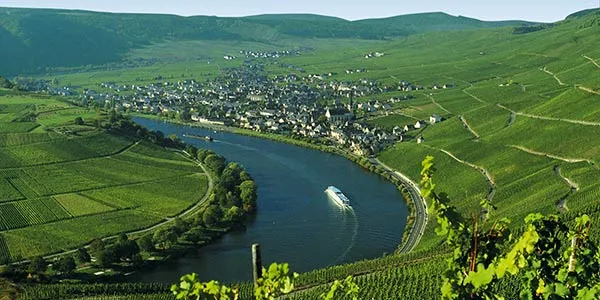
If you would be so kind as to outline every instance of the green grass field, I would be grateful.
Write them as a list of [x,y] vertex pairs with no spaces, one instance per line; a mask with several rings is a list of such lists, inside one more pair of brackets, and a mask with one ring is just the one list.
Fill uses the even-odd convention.
[[[197,165],[175,152],[166,150],[151,144],[113,135],[91,126],[74,127],[73,120],[80,115],[84,120],[98,118],[96,111],[73,107],[51,98],[8,95],[0,97],[0,202],[0,257],[25,258],[64,250],[83,245],[94,239],[143,228],[175,215],[191,206],[204,196],[208,187],[207,177]],[[35,121],[19,122],[19,115],[34,112]],[[82,134],[65,133],[65,128],[70,128]]]

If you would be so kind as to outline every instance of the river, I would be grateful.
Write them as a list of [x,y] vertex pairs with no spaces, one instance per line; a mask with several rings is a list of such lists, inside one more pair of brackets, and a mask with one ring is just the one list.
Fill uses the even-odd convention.
[[[154,269],[133,275],[131,280],[138,282],[155,282],[174,283],[182,274],[196,272],[203,281],[213,279],[228,283],[251,279],[251,244],[261,243],[263,264],[267,265],[273,262],[288,262],[293,272],[303,272],[335,264],[377,257],[394,251],[400,242],[406,222],[407,209],[402,197],[394,185],[374,174],[364,170],[343,157],[270,140],[225,132],[221,132],[141,118],[133,118],[137,123],[153,130],[160,130],[166,135],[174,133],[187,143],[213,150],[230,160],[242,163],[256,181],[258,188],[258,212],[255,220],[247,224],[247,231],[229,233],[214,243],[199,250],[197,254],[170,261]],[[352,210],[342,210],[325,195],[324,191],[330,184],[340,188],[351,201]],[[213,136],[214,142],[183,137],[184,133]]]

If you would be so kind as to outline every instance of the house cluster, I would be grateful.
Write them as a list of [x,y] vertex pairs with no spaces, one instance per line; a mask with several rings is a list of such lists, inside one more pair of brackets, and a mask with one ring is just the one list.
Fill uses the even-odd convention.
[[[357,81],[339,81],[330,79],[336,73],[310,74],[300,74],[293,73],[267,77],[263,64],[256,62],[247,62],[238,67],[224,69],[219,77],[202,82],[193,80],[167,81],[161,77],[157,77],[157,82],[145,85],[131,84],[126,85],[106,82],[100,84],[100,92],[85,89],[80,96],[85,104],[93,101],[118,110],[164,115],[174,118],[201,123],[234,126],[264,132],[269,132],[319,140],[331,144],[339,145],[359,155],[370,155],[378,152],[395,141],[402,141],[408,131],[423,128],[428,123],[424,120],[391,130],[386,130],[357,121],[355,117],[356,113],[390,112],[394,103],[413,99],[413,95],[409,94],[393,97],[388,100],[377,100],[354,102],[356,98],[397,90],[395,86],[386,87],[373,80],[364,78]],[[408,90],[422,87],[403,80],[398,84]],[[430,125],[441,121],[440,116],[432,115],[429,121]]]
[[58,80],[37,79],[31,78],[19,77],[13,78],[13,83],[15,84],[16,88],[22,91],[37,92],[44,92],[53,95],[65,96],[69,96],[74,94],[70,87],[58,86]]
[[402,133],[398,132],[397,133],[387,132],[377,127],[357,122],[350,122],[348,121],[339,125],[333,125],[329,133],[329,139],[338,144],[346,147],[352,152],[357,155],[366,156],[375,154],[397,141],[402,141]]
[[345,72],[346,74],[363,73],[367,71],[363,68],[360,68],[356,69],[346,69]]
[[378,52],[372,52],[370,53],[369,53],[364,56],[366,59],[373,58],[381,57],[385,55],[384,53]]
[[[398,88],[397,89],[401,91],[411,91],[426,90],[425,86],[418,84],[414,84],[405,80],[401,80],[398,84]],[[434,90],[443,89],[455,88],[457,86],[453,83],[439,84],[436,83],[427,88]]]
[[240,55],[244,55],[247,58],[278,58],[286,56],[298,56],[302,53],[301,52],[300,50],[288,50],[266,51],[260,51],[244,50],[240,50]]

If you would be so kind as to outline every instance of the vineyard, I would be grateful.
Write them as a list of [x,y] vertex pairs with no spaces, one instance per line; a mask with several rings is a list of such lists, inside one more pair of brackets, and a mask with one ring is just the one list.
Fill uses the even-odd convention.
[[[204,196],[208,187],[206,176],[198,166],[177,153],[165,150],[152,144],[114,135],[92,126],[84,125],[72,126],[76,116],[84,116],[86,120],[98,117],[96,112],[71,106],[53,99],[9,95],[0,97],[0,200],[0,257],[4,260],[17,257],[25,258],[69,249],[80,246],[94,239],[143,228],[175,215],[191,206]],[[23,115],[29,116],[25,123],[18,118]]]

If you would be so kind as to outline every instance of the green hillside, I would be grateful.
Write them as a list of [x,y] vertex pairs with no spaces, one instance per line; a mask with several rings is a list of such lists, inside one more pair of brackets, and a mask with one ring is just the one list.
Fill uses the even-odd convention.
[[[445,121],[407,133],[406,138],[378,155],[379,160],[417,181],[425,155],[435,155],[437,192],[446,192],[462,216],[477,216],[480,212],[479,201],[486,198],[498,208],[493,217],[511,218],[510,228],[516,232],[523,230],[523,218],[531,213],[558,214],[570,225],[579,214],[588,213],[594,221],[590,234],[592,241],[600,242],[600,170],[598,166],[600,158],[600,23],[599,9],[574,14],[558,23],[526,30],[516,30],[512,27],[445,32],[430,31],[396,40],[369,40],[352,46],[352,39],[346,40],[348,46],[330,50],[340,40],[320,39],[311,42],[328,45],[305,56],[283,57],[265,67],[272,75],[292,73],[283,64],[290,64],[316,74],[334,73],[328,80],[356,82],[363,78],[377,81],[379,85],[396,87],[401,79],[424,86],[424,91],[393,91],[355,99],[358,103],[408,95],[415,96],[394,106],[390,111],[367,117],[367,122],[389,128],[400,126],[437,114],[444,117]],[[316,299],[330,282],[353,274],[361,287],[359,299],[436,299],[439,293],[445,261],[451,251],[435,233],[435,216],[428,216],[428,224],[424,235],[415,252],[331,267],[303,274],[296,280],[302,291],[291,295],[290,299]],[[128,82],[137,77],[148,83],[156,72],[175,74],[197,70],[212,76],[219,71],[199,63],[185,65],[173,64],[158,68],[149,67],[126,70],[60,75],[58,80],[91,87],[111,78],[118,82]],[[518,278],[509,275],[495,286],[508,299],[518,298]],[[292,35],[273,25],[275,16],[248,17],[274,35]],[[18,164],[28,152],[12,151],[0,160],[6,164]],[[9,125],[11,131],[36,131],[37,121]],[[28,198],[36,191],[18,190],[6,192],[5,198]],[[372,51],[386,52],[384,56],[366,60],[363,55]],[[22,143],[8,135],[4,143],[10,145]],[[301,21],[321,18],[317,16],[294,16]],[[348,74],[346,69],[364,69],[368,72]],[[344,20],[326,18],[321,21],[336,24]],[[33,142],[54,137],[26,137]],[[433,89],[433,85],[449,84],[451,88]],[[419,134],[426,139],[420,145],[415,141]],[[443,19],[443,14],[428,15]],[[478,22],[465,18],[464,23]],[[157,52],[148,51],[148,58]],[[19,186],[20,180],[10,182]],[[165,300],[169,291],[163,290]]]
[[[377,98],[383,100],[410,93],[416,98],[404,102],[386,116],[373,116],[371,122],[389,127],[402,126],[417,119],[427,119],[432,114],[442,115],[447,120],[411,134],[413,138],[399,143],[380,154],[379,159],[415,180],[419,180],[420,162],[426,155],[433,155],[437,163],[436,190],[448,193],[452,203],[464,217],[477,215],[480,199],[489,198],[498,208],[495,217],[508,217],[512,220],[511,227],[518,231],[523,224],[523,219],[528,213],[559,214],[570,223],[576,215],[587,213],[596,221],[600,216],[600,171],[598,167],[600,151],[600,44],[597,38],[600,33],[600,17],[598,9],[572,15],[566,20],[527,34],[516,34],[512,29],[491,29],[441,34],[433,33],[389,43],[385,49],[386,56],[370,61],[347,57],[336,62],[329,56],[318,63],[305,61],[302,57],[287,59],[313,72],[339,71],[348,66],[360,66],[369,70],[369,74],[338,75],[337,80],[355,80],[366,77],[391,85],[402,79],[429,87],[435,84],[456,84],[456,88],[407,92],[393,92]],[[441,278],[430,274],[440,274],[439,266],[430,263],[436,255],[430,252],[422,254],[424,262],[417,263],[425,275],[405,267],[392,266],[383,270],[372,269],[372,274],[359,279],[366,291],[360,293],[362,298],[394,296],[389,299],[430,299],[432,286],[421,282],[433,282],[435,292],[439,291]],[[434,231],[435,217],[429,216],[428,227],[417,251],[432,251],[440,254],[447,253]],[[515,278],[508,278],[498,285],[507,299],[515,299],[520,286],[515,286]],[[596,242],[600,240],[599,224],[594,221],[590,237]],[[418,145],[414,138],[418,134],[425,138],[425,143]],[[309,299],[316,296],[316,292],[297,299]],[[331,278],[343,278],[344,273]]]
[[[128,52],[154,43],[180,41],[235,41],[260,42],[268,45],[277,44],[281,39],[340,38],[376,39],[401,37],[416,33],[430,31],[505,26],[519,24],[525,22],[486,22],[441,14],[424,14],[403,16],[378,20],[370,20],[351,22],[343,19],[314,15],[267,15],[238,18],[224,18],[204,16],[184,17],[169,15],[129,14],[118,14],[78,11],[43,9],[0,8],[0,52],[0,56],[15,58],[3,64],[1,72],[5,75],[13,75],[26,73],[43,73],[51,68],[96,65],[119,62]],[[295,42],[296,46],[301,46],[302,42]]]
[[[208,178],[197,165],[176,152],[167,151],[153,144],[98,128],[95,124],[107,118],[95,111],[77,107],[46,97],[29,96],[10,93],[0,97],[0,261],[5,262],[72,249],[87,243],[94,239],[137,230],[162,222],[195,205],[208,189]],[[83,117],[83,123],[74,122],[75,117]],[[22,119],[23,114],[29,116],[27,120]]]

